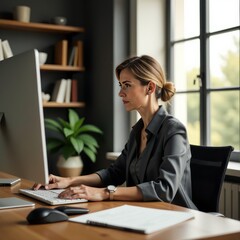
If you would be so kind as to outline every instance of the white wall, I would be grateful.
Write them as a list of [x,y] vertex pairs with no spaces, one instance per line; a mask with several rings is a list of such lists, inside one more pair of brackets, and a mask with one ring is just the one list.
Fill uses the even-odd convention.
[[[131,3],[131,25],[130,29],[131,35],[130,34],[131,42],[131,55],[142,55],[144,54],[149,55],[157,59],[165,70],[166,63],[165,58],[166,53],[165,32],[166,25],[165,6],[165,0],[132,0]],[[136,112],[131,112],[131,126],[136,122],[139,116],[137,116]]]

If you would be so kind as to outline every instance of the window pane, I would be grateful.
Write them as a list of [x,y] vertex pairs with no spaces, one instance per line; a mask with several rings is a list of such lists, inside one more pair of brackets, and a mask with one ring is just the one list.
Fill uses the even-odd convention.
[[239,65],[240,67],[239,44],[240,42],[239,37],[240,31],[234,31],[228,33],[216,35],[210,37],[209,42],[209,48],[210,70],[210,87],[224,87],[239,86]]
[[199,112],[200,106],[199,97],[199,93],[189,93],[187,94],[176,94],[174,97],[174,116],[177,118],[184,124],[187,129],[190,144],[200,144],[200,119]]
[[239,0],[209,0],[209,31],[212,32],[221,30],[227,28],[235,27],[240,25],[239,6]]
[[173,40],[181,39],[196,36],[198,36],[200,32],[199,29],[199,0],[175,0],[173,4],[173,21],[174,25],[173,27],[174,31],[173,36]]
[[200,53],[199,40],[192,40],[194,41],[189,41],[182,43],[178,43],[174,45],[174,67],[173,74],[174,78],[173,80],[175,84],[176,88],[177,91],[194,90],[195,88],[195,90],[199,89],[199,83],[197,82],[196,81],[194,85],[194,80],[199,73],[200,65]]
[[210,95],[210,102],[211,100],[210,109],[210,137],[211,145],[221,146],[222,145],[232,145],[236,150],[240,150],[240,136],[239,134],[240,130],[239,113],[240,95],[240,91],[228,91],[226,92],[212,92]]

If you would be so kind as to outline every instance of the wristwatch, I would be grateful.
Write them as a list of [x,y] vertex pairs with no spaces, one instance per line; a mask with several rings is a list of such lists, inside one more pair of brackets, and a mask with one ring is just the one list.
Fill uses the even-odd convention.
[[113,200],[113,195],[117,188],[117,187],[113,185],[109,185],[108,187],[107,185],[107,189],[109,193],[109,200]]

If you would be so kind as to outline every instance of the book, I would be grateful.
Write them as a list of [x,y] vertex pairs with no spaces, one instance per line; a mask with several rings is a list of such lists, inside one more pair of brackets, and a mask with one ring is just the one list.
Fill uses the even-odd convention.
[[63,103],[65,99],[65,95],[66,91],[67,80],[65,79],[61,79],[60,81],[60,85],[58,91],[56,99],[56,102],[61,103]]
[[79,40],[75,42],[75,46],[77,47],[77,53],[76,51],[77,57],[77,61],[76,65],[80,67],[83,67],[83,41],[82,41]]
[[67,80],[65,79],[60,79],[62,80],[57,80],[54,87],[51,99],[51,101],[62,103],[65,101],[65,97],[66,89]]
[[71,102],[78,102],[78,83],[76,79],[72,79],[71,84],[72,82],[71,86],[72,84],[71,89]]
[[73,66],[78,66],[78,61],[79,53],[78,55],[79,50],[77,46],[75,46],[74,49],[74,53]]
[[65,96],[65,102],[68,103],[71,101],[71,86],[72,82],[71,84],[72,80],[71,79],[67,79],[66,89]]
[[57,80],[55,83],[53,91],[51,97],[51,101],[54,101],[55,102],[57,98],[57,96],[59,89],[61,81],[62,80]]
[[69,66],[73,66],[74,57],[75,53],[75,48],[77,47],[73,46],[72,46],[71,50],[68,52],[70,52],[69,57],[68,64]]
[[62,41],[57,42],[55,46],[55,64],[63,65],[67,65],[68,46],[68,41],[66,40],[60,40]]
[[114,228],[122,230],[138,232],[139,233],[149,234],[180,223],[195,217],[193,214],[194,213],[169,210],[165,210],[135,206],[127,205],[122,205],[122,206],[87,214],[69,219],[69,221],[98,226]]
[[2,45],[2,41],[0,38],[0,61],[4,60],[3,49]]
[[13,53],[9,43],[8,40],[6,40],[2,41],[2,43],[3,55],[5,59],[8,58],[12,57],[13,55]]

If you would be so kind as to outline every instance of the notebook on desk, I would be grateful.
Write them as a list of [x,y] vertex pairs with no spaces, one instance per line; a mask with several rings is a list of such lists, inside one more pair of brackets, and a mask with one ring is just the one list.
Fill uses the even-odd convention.
[[0,178],[0,186],[12,186],[16,184],[22,180],[19,178]]
[[85,199],[64,199],[58,198],[58,195],[65,189],[59,189],[45,190],[39,189],[41,190],[23,189],[19,189],[19,191],[20,193],[32,198],[33,198],[46,203],[50,205],[55,205],[70,204],[87,202],[87,200]]
[[126,205],[120,206],[109,209],[87,214],[76,217],[70,218],[69,221],[75,222],[97,226],[113,228],[121,230],[138,232],[139,233],[149,234],[180,223],[188,220],[195,217],[192,213],[188,212],[177,211],[157,209],[153,208],[148,208],[136,206]]
[[31,207],[35,205],[35,203],[28,201],[15,197],[7,197],[5,198],[0,198],[0,209],[19,208],[22,207]]

